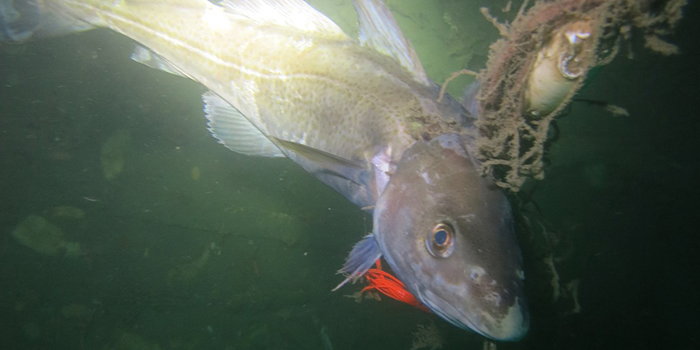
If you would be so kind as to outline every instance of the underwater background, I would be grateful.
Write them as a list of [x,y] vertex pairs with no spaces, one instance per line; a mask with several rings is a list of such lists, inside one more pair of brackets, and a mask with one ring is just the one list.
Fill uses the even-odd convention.
[[[330,292],[343,278],[336,273],[353,244],[371,229],[372,218],[288,160],[246,157],[229,151],[207,133],[200,96],[206,90],[197,83],[137,64],[128,59],[135,43],[106,29],[19,45],[0,44],[0,349],[611,349],[700,349],[699,243],[697,221],[699,134],[700,56],[698,3],[690,2],[671,41],[680,47],[681,55],[663,56],[645,49],[641,35],[634,35],[611,64],[595,69],[574,101],[558,120],[549,147],[545,180],[530,183],[511,200],[519,218],[519,236],[525,257],[528,294],[532,316],[530,334],[521,342],[493,344],[473,333],[457,329],[437,317],[386,298],[357,300],[351,296],[363,287],[358,283]],[[459,69],[481,70],[499,33],[478,10],[487,5],[498,19],[512,20],[518,6],[504,14],[507,1],[463,0],[391,0],[386,2],[419,55],[429,77],[440,83]],[[348,0],[309,1],[354,36],[356,17]],[[615,116],[591,101],[607,102],[627,109],[629,116]],[[451,83],[448,90],[458,97],[472,78],[461,77]]]

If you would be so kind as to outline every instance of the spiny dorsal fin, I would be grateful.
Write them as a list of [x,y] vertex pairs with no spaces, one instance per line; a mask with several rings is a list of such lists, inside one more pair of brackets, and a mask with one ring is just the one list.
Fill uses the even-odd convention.
[[384,54],[395,58],[401,65],[412,73],[416,81],[428,86],[432,85],[426,74],[412,45],[405,37],[388,8],[379,0],[354,0],[353,2],[358,16],[360,33],[359,38],[361,44],[372,48]]
[[209,0],[127,0],[123,1],[129,5],[153,5],[160,6],[164,5],[194,8],[205,8],[208,6],[213,5],[207,1]]
[[349,38],[334,22],[302,0],[225,0],[220,4],[227,9],[230,13],[246,17],[252,20],[267,24],[288,27],[292,27],[304,32],[312,33],[323,34],[327,37],[334,37],[338,39],[347,39]]
[[102,0],[89,0],[89,2],[111,2],[115,4],[108,6],[122,6],[136,8],[142,7],[147,8],[159,7],[166,11],[173,9],[192,11],[205,11],[212,8],[222,8],[215,1],[203,0],[108,0],[110,1]]
[[209,129],[212,135],[222,144],[231,150],[243,154],[253,156],[278,157],[285,157],[278,147],[242,115],[239,111],[213,92],[205,92],[202,97],[205,104],[204,108],[208,122]]

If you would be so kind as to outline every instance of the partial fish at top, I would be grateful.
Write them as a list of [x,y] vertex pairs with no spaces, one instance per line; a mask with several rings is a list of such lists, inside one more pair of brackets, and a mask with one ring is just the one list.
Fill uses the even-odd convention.
[[378,258],[383,257],[411,292],[432,311],[457,326],[497,340],[518,340],[526,334],[530,322],[523,289],[522,261],[515,235],[511,210],[505,196],[487,179],[480,176],[469,150],[473,146],[474,117],[450,97],[438,102],[439,87],[428,79],[410,42],[404,37],[388,9],[378,0],[354,0],[360,24],[359,43],[346,35],[336,24],[301,0],[226,0],[217,5],[203,0],[0,0],[0,40],[17,41],[97,27],[108,27],[141,43],[132,57],[139,62],[198,81],[210,89],[203,97],[211,132],[222,144],[234,151],[250,155],[289,158],[328,185],[373,214],[374,230],[354,247],[341,271],[351,280],[360,277]]

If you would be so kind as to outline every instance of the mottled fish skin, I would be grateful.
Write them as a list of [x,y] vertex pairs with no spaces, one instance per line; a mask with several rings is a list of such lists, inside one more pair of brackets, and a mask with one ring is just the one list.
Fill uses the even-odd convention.
[[[224,110],[230,103],[284,154],[355,203],[374,212],[374,229],[354,250],[343,269],[356,278],[382,254],[410,291],[435,313],[458,326],[497,340],[516,340],[522,338],[530,325],[522,287],[521,259],[513,228],[513,219],[505,196],[477,172],[477,166],[467,152],[473,145],[473,118],[448,95],[438,103],[439,88],[425,77],[417,57],[399,55],[376,45],[391,45],[400,32],[380,0],[355,0],[357,11],[370,27],[360,31],[363,46],[345,35],[333,22],[298,0],[253,0],[223,1],[224,7],[201,0],[37,0],[43,13],[51,13],[54,18],[70,18],[71,24],[60,29],[108,27],[137,41],[155,54],[137,50],[144,63],[198,81],[213,91],[203,96],[209,111]],[[436,225],[447,225],[454,231],[448,255],[436,257],[426,246],[434,236]],[[392,37],[375,36],[377,28],[390,30]],[[298,16],[286,16],[278,7],[298,12]],[[16,39],[25,39],[23,31],[11,32]],[[413,50],[401,40],[396,47]]]
[[[375,208],[374,225],[375,236],[384,253],[384,257],[411,292],[434,312],[456,325],[495,339],[513,341],[523,338],[529,327],[529,314],[524,293],[522,260],[516,239],[510,206],[504,194],[490,181],[480,175],[463,147],[459,136],[447,134],[427,142],[419,141],[405,152],[399,166],[381,195]],[[426,247],[432,243],[434,228],[438,225],[447,225],[455,234],[445,255],[433,254]],[[421,198],[420,205],[416,204],[415,198]]]
[[[126,0],[115,6],[110,2],[91,0],[61,0],[61,7],[97,26],[105,26],[132,38],[164,58],[192,78],[202,83],[230,103],[268,136],[305,145],[347,159],[356,160],[371,168],[370,161],[379,152],[386,153],[390,161],[396,162],[407,147],[431,129],[450,128],[454,131],[464,121],[460,111],[450,102],[436,103],[437,87],[424,85],[414,80],[411,74],[389,57],[359,45],[336,27],[323,31],[284,27],[229,13],[220,7],[201,0],[188,0],[163,2]],[[443,116],[446,109],[451,109],[447,117]],[[426,125],[425,121],[432,121],[433,125]]]

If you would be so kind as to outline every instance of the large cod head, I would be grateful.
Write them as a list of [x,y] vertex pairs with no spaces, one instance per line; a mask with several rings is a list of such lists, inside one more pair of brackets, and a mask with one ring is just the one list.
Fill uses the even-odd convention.
[[374,236],[385,259],[399,278],[416,297],[432,311],[458,327],[469,329],[492,339],[510,341],[522,339],[529,328],[529,315],[524,294],[522,260],[515,234],[511,209],[505,195],[487,179],[481,176],[457,135],[444,135],[427,142],[419,141],[405,151],[390,180],[377,202],[374,212]]

